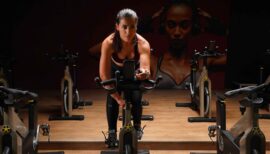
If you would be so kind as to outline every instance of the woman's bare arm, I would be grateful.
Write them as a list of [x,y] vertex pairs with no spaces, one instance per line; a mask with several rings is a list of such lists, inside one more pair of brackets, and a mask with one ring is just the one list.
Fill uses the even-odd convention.
[[[99,71],[100,77],[102,81],[107,80],[111,78],[111,58],[113,51],[112,44],[112,42],[109,35],[102,43],[101,48],[100,66]],[[123,108],[125,104],[124,100],[121,97],[117,92],[111,94],[111,97],[116,100],[119,105]],[[111,88],[115,85],[109,85],[106,87]]]
[[151,74],[150,73],[150,46],[148,42],[144,39],[143,40],[142,38],[141,43],[139,47],[140,57],[140,69],[141,73],[137,74],[136,77],[140,80],[148,79],[149,78]]

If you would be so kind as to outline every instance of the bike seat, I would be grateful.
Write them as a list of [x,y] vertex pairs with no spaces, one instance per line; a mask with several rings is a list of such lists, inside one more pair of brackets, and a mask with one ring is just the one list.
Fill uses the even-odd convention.
[[[71,52],[68,50],[66,50],[62,52],[59,52],[55,55],[50,57],[52,61],[61,62],[63,62],[67,64],[74,64],[76,63],[79,56],[79,53],[77,52]],[[48,54],[45,55],[49,56]]]
[[199,56],[204,57],[216,57],[223,56],[226,54],[215,51],[209,51],[211,52],[206,51],[208,52],[204,52]]
[[[20,103],[20,99],[26,99],[30,100],[35,99],[39,96],[37,94],[32,92],[26,91],[15,89],[9,88],[2,86],[0,86],[0,91],[1,99],[4,101],[1,101],[1,106],[4,105],[13,106],[17,103]],[[29,104],[32,102],[26,101],[22,101],[26,103],[24,104]]]

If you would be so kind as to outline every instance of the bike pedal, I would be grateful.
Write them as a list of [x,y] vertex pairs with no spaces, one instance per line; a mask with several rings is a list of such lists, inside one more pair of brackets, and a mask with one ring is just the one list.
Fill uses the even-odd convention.
[[105,141],[105,143],[107,146],[105,147],[113,149],[115,148],[118,148],[118,142]]
[[145,100],[142,100],[141,104],[142,102],[142,106],[149,106],[149,101]]

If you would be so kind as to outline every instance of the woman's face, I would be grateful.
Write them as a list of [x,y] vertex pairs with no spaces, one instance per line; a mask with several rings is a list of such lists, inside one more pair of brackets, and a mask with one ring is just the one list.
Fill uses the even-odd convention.
[[121,38],[123,42],[129,43],[133,42],[134,38],[136,34],[137,26],[137,20],[135,18],[129,17],[128,18],[124,18],[120,19],[119,24],[116,24],[116,29],[119,31],[120,37]]
[[165,29],[171,39],[186,39],[186,38],[191,31],[192,25],[192,10],[190,7],[183,4],[179,5],[175,5],[173,6],[168,10],[165,22]]

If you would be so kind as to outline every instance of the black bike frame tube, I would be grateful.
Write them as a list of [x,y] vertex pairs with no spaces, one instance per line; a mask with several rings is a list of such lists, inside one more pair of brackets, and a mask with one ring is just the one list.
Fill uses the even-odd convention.
[[77,70],[76,69],[77,65],[76,64],[72,64],[72,70],[69,71],[72,71],[73,77],[72,81],[73,79],[73,88],[77,88],[77,81],[76,74],[77,76],[76,72]]
[[225,100],[221,98],[218,98],[216,106],[217,117],[216,118],[217,122],[217,126],[221,128],[218,129],[225,130],[226,130],[226,107]]
[[194,91],[195,91],[196,85],[196,77],[197,67],[196,60],[195,59],[191,60],[194,61],[192,63],[191,74],[191,78],[190,78],[193,90]]
[[36,105],[37,103],[34,99],[34,102],[29,104],[28,107],[28,112],[29,116],[28,114],[29,118],[28,116],[29,120],[29,130],[33,130],[35,131],[37,127],[37,105]]

